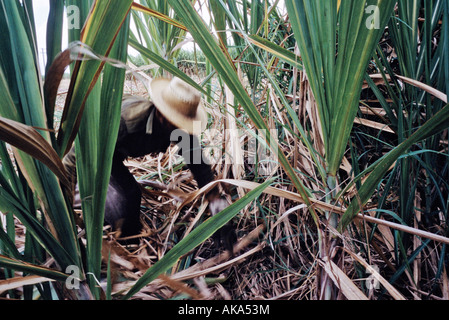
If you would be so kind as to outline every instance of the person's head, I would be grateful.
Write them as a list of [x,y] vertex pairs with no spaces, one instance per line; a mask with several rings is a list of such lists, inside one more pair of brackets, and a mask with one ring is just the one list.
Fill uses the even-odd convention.
[[173,124],[156,108],[154,116],[156,121],[158,121],[162,126],[162,127],[171,132],[177,129],[180,129],[175,125]]
[[191,134],[198,134],[205,129],[207,122],[207,115],[201,103],[201,96],[199,92],[187,83],[176,77],[171,80],[165,78],[153,79],[150,85],[151,93],[151,98],[157,110],[155,116],[159,121],[165,125],[184,130]]

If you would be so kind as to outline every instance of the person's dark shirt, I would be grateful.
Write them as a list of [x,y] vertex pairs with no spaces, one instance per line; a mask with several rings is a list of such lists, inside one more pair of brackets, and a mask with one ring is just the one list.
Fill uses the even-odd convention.
[[134,123],[131,134],[129,131],[126,123],[122,117],[114,156],[118,160],[122,161],[129,157],[135,158],[145,156],[152,153],[165,152],[171,143],[178,143],[181,147],[179,153],[184,159],[187,166],[191,171],[195,180],[200,188],[206,185],[214,179],[214,175],[209,164],[204,159],[200,143],[197,137],[186,133],[182,134],[172,134],[174,127],[170,125],[166,125],[159,120],[158,117],[153,117],[151,134],[147,133],[147,123],[149,118],[155,107],[151,102],[146,102],[151,104],[146,113],[141,115],[140,121]]

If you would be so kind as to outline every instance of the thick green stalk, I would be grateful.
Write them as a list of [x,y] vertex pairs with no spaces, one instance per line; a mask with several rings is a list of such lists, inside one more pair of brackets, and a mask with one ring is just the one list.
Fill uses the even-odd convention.
[[[32,38],[28,33],[34,28],[26,28],[20,13],[23,9],[18,1],[7,1],[0,4],[0,15],[5,16],[6,38],[11,41],[3,47],[1,53],[2,68],[9,65],[15,75],[8,75],[9,82],[1,72],[1,88],[2,94],[5,98],[0,109],[0,115],[27,125],[39,128],[47,128],[47,121],[44,108],[41,89],[41,76],[37,71],[34,52],[35,44],[30,42]],[[37,161],[29,155],[19,151],[16,156],[20,169],[26,178],[30,187],[36,194],[42,210],[51,226],[54,236],[58,238],[67,253],[56,258],[62,268],[73,264],[81,267],[81,260],[73,218],[65,202],[61,187],[58,180],[48,167]],[[51,141],[49,133],[43,130],[38,130],[47,143]],[[29,218],[23,215],[24,219]]]
[[[112,164],[112,157],[118,131],[125,70],[108,65],[104,66],[104,62],[95,60],[77,62],[72,79],[76,79],[76,83],[71,92],[71,98],[68,102],[66,115],[63,124],[75,131],[70,132],[61,131],[58,140],[62,146],[61,153],[69,147],[64,144],[70,142],[79,127],[76,143],[77,169],[79,189],[82,202],[83,216],[86,227],[87,249],[87,268],[90,276],[87,278],[93,295],[98,299],[101,295],[96,281],[100,278],[101,266],[101,254],[105,201]],[[129,19],[126,18],[131,7],[132,1],[121,1],[118,9],[116,1],[107,1],[95,2],[90,14],[87,18],[81,39],[98,55],[104,55],[126,62],[129,24]],[[94,83],[99,76],[104,67],[102,82]],[[92,82],[83,81],[92,78]],[[74,37],[80,36],[73,32]],[[83,8],[88,6],[84,3]]]
[[[329,175],[336,176],[344,154],[358,108],[361,89],[367,66],[391,13],[395,2],[391,0],[370,0],[366,1],[354,0],[342,1],[337,12],[337,0],[316,1],[310,0],[288,0],[286,3],[296,40],[300,49],[302,59],[317,105],[322,128],[326,154],[327,171]],[[375,23],[374,29],[367,25],[371,18]],[[366,8],[375,8],[374,13],[368,14]]]

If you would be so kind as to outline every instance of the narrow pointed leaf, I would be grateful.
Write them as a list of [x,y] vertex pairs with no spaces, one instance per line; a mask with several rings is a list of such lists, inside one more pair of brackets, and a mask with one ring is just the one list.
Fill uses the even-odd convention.
[[[36,275],[48,278],[59,281],[65,281],[68,277],[68,275],[55,270],[27,263],[23,261],[14,259],[1,255],[0,256],[0,265],[3,267]],[[2,291],[2,287],[0,284],[0,291]]]
[[419,128],[413,135],[391,151],[379,161],[359,190],[357,195],[351,202],[340,222],[339,229],[343,231],[361,210],[361,205],[366,204],[378,186],[379,183],[390,168],[398,159],[402,155],[414,144],[419,142],[449,127],[449,105],[446,105],[443,109],[436,114]]
[[[59,155],[62,156],[66,154],[71,147],[79,127],[84,108],[88,97],[99,78],[105,62],[94,60],[87,61],[78,61],[75,67],[74,72],[68,94],[67,101],[61,121],[61,127],[58,134],[58,139]],[[112,45],[132,5],[132,0],[115,1],[109,0],[95,2],[82,33],[81,41],[87,45],[98,55],[107,57],[112,47]]]
[[252,201],[261,195],[264,190],[271,184],[272,180],[267,180],[267,181],[248,193],[233,204],[214,216],[210,218],[195,229],[170,250],[164,257],[153,265],[136,283],[128,292],[124,298],[124,299],[128,299],[131,297],[146,285],[158,277],[162,273],[166,271],[178,261],[178,259],[192,250],[213,235],[214,233],[228,222],[246,206]]
[[152,9],[144,6],[138,3],[134,2],[131,9],[145,13],[158,19],[174,26],[185,31],[187,31],[186,27],[177,21],[162,13]]
[[303,70],[303,66],[301,62],[301,58],[290,51],[268,40],[256,35],[252,35],[248,37],[249,41],[258,47],[267,51],[271,53],[282,60],[288,63],[302,71]]

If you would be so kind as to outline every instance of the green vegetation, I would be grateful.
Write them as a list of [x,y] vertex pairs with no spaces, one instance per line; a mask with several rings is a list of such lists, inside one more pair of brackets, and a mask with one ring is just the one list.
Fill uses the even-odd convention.
[[[275,0],[216,0],[204,1],[152,0],[130,1],[52,0],[47,39],[48,62],[43,81],[39,69],[32,1],[4,1],[0,8],[0,100],[0,297],[24,299],[255,299],[448,299],[448,215],[449,191],[448,140],[449,114],[449,2],[408,0],[285,0],[286,9]],[[143,229],[139,246],[123,246],[103,223],[105,198],[120,115],[120,103],[123,93],[147,95],[144,82],[149,78],[174,75],[185,80],[202,92],[211,121],[201,140],[211,156],[220,155],[213,167],[231,205],[209,220],[205,194],[215,183],[198,191],[172,148],[163,154],[128,160],[128,167],[145,188],[142,210]],[[61,160],[74,142],[83,210],[78,212],[72,208],[70,187]],[[235,225],[239,239],[232,259],[208,238],[231,219]],[[81,29],[69,29],[70,49],[61,48],[64,7],[78,7]],[[57,92],[67,66],[71,71],[67,93]],[[269,150],[276,158],[262,158]]]

